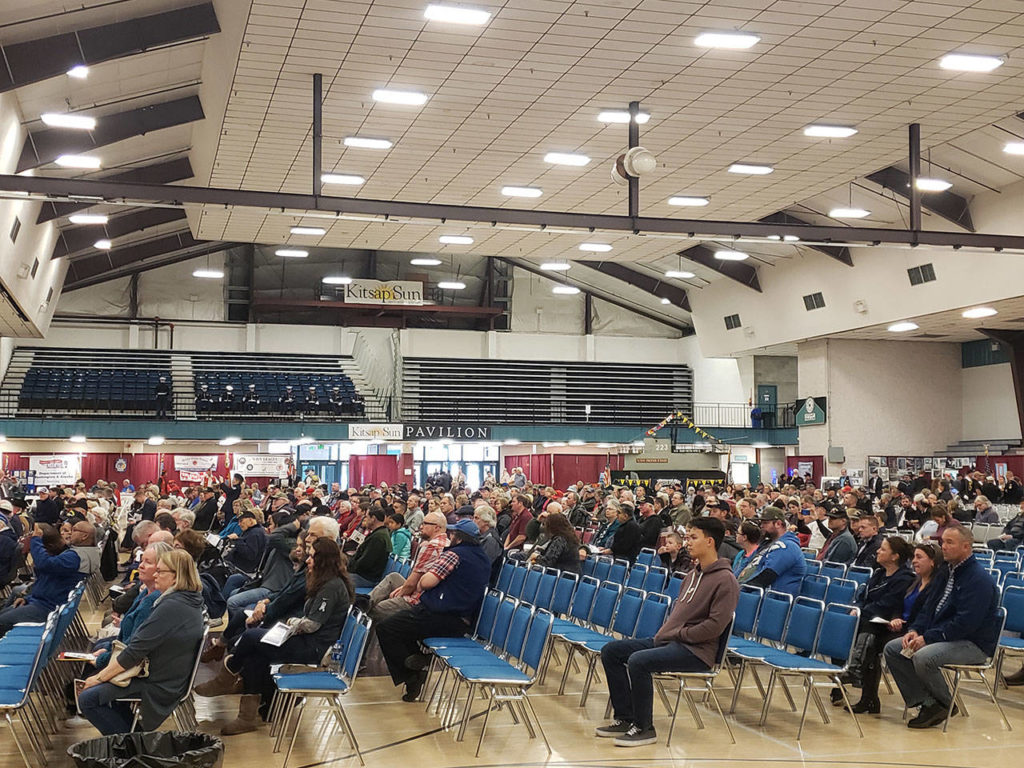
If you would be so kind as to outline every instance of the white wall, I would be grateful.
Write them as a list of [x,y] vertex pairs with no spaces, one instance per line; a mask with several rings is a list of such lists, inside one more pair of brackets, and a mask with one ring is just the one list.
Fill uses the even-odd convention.
[[[825,395],[828,399],[827,423],[823,425],[800,427],[800,455],[826,455],[829,446],[845,448],[847,466],[864,467],[867,455],[921,455],[930,454],[958,441],[962,433],[963,392],[959,344],[830,339],[802,344],[798,346],[799,398]],[[838,469],[840,464],[826,464],[827,472]]]
[[1000,439],[1020,440],[1022,436],[1018,416],[1010,363],[1004,364],[962,368],[962,419],[963,423],[962,440]]

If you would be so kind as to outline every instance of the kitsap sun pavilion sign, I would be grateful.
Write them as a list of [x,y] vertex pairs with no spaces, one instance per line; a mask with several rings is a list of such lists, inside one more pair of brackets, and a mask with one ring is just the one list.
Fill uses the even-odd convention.
[[367,279],[353,279],[346,288],[345,295],[345,301],[349,303],[363,304],[408,305],[416,306],[425,304],[423,296],[423,283],[415,281],[383,281]]

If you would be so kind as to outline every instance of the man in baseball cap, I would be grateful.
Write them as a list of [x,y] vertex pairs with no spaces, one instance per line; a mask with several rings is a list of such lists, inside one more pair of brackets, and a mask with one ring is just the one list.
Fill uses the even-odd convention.
[[41,486],[36,489],[40,499],[36,502],[33,512],[33,518],[35,522],[46,523],[53,525],[59,525],[60,513],[60,508],[55,498],[52,498],[47,487]]
[[763,538],[769,543],[761,549],[756,561],[754,575],[746,583],[751,585],[783,592],[798,596],[802,580],[806,572],[806,562],[796,534],[789,530],[789,525],[785,513],[777,507],[769,506],[758,516]]

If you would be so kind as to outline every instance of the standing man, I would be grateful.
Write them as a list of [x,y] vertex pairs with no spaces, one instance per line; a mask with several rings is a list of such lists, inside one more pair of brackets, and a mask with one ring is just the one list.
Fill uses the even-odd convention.
[[526,540],[526,528],[532,517],[529,500],[526,496],[517,493],[512,499],[510,505],[513,516],[504,544],[504,548],[506,552],[513,550],[520,549]]
[[655,743],[657,737],[653,723],[653,690],[652,675],[661,672],[704,672],[713,666],[738,602],[739,586],[727,560],[718,556],[718,549],[725,535],[724,523],[716,518],[695,518],[690,522],[687,532],[688,550],[696,565],[681,587],[675,606],[662,626],[653,638],[624,639],[609,643],[601,650],[601,659],[607,678],[614,718],[611,724],[597,728],[594,735],[603,738],[614,738],[617,746],[632,747]]
[[165,376],[160,376],[154,389],[154,393],[156,404],[156,418],[167,418],[170,404],[170,400],[171,388]]

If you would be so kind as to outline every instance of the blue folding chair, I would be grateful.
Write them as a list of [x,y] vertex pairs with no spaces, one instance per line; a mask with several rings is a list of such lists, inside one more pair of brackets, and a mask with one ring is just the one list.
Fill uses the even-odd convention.
[[648,567],[656,565],[658,561],[658,557],[655,549],[651,548],[642,548],[637,556],[636,563],[640,565],[648,566]]
[[666,582],[668,578],[668,572],[667,568],[661,567],[650,567],[641,588],[646,592],[663,592],[666,586]]
[[807,597],[823,601],[826,596],[830,582],[830,579],[826,576],[810,574],[812,575],[805,575],[801,583],[800,596]]
[[643,589],[643,584],[649,570],[648,566],[636,564],[630,569],[624,586],[628,588]]
[[856,582],[846,579],[837,578],[830,581],[827,593],[825,599],[826,604],[834,603],[849,604],[853,604],[858,588]]

